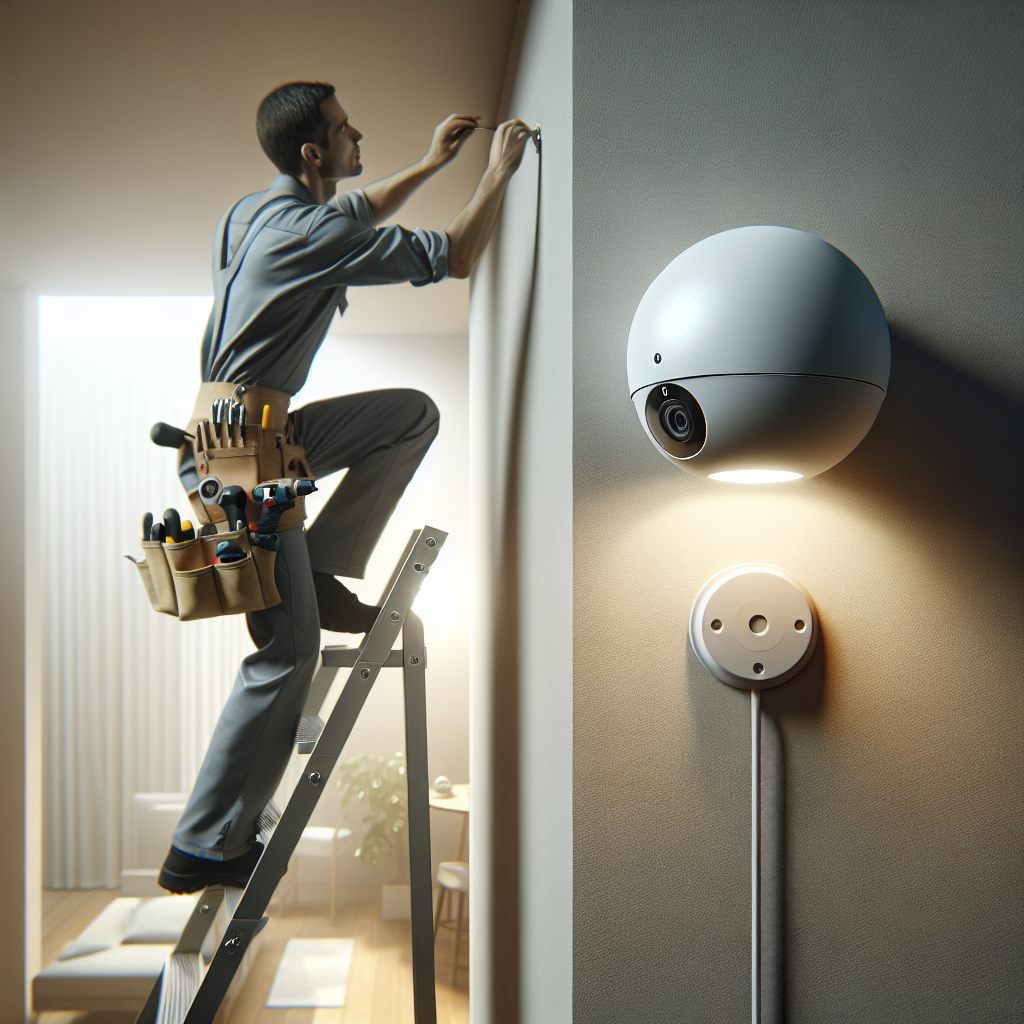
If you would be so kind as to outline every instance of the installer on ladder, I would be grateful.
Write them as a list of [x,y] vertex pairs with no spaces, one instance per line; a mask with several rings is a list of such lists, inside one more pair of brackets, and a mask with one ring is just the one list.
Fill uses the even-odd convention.
[[[285,460],[283,476],[318,478],[345,468],[349,471],[307,532],[300,501],[281,518],[274,576],[281,603],[245,616],[256,650],[244,658],[160,874],[160,885],[174,892],[193,892],[213,883],[244,887],[263,849],[258,833],[272,825],[271,800],[285,769],[320,648],[320,629],[356,633],[369,630],[379,609],[361,603],[336,577],[360,578],[384,526],[436,434],[439,414],[431,399],[418,391],[397,389],[341,396],[288,411],[288,401],[302,386],[336,311],[345,311],[347,286],[410,282],[422,286],[450,277],[466,278],[491,235],[508,181],[519,165],[530,130],[518,119],[496,127],[487,167],[473,198],[443,232],[376,225],[393,214],[422,182],[455,158],[480,118],[453,114],[436,128],[428,154],[417,164],[364,188],[337,195],[337,182],[360,174],[360,133],[351,123],[329,84],[295,81],[272,91],[259,106],[256,129],[263,149],[280,172],[268,191],[242,198],[223,217],[214,242],[214,304],[202,349],[202,381],[191,428],[218,402],[229,398],[275,433]],[[192,446],[184,445],[179,456],[179,474],[196,510],[200,479]]]

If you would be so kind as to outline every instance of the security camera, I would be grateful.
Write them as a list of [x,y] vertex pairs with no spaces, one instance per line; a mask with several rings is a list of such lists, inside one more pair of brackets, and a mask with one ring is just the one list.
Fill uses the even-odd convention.
[[691,474],[734,482],[773,482],[817,475],[837,463],[853,450],[871,428],[884,398],[890,373],[890,341],[885,315],[870,282],[852,260],[827,242],[803,231],[777,226],[746,226],[721,232],[696,243],[673,260],[648,288],[634,315],[627,346],[627,384],[643,429],[664,458]]

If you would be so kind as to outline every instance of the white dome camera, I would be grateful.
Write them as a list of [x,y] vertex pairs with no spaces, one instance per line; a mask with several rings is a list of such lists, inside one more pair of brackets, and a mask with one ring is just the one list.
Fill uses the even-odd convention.
[[775,226],[746,226],[714,234],[683,251],[651,284],[636,310],[627,344],[627,372],[630,394],[645,432],[668,461],[694,475],[735,482],[774,482],[812,476],[829,469],[852,451],[871,428],[884,398],[890,371],[890,341],[885,315],[870,282],[849,257],[818,237],[798,230]]

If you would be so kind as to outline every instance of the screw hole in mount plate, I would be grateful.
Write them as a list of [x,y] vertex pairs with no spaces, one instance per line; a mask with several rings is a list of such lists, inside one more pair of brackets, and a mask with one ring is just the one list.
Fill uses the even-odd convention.
[[420,573],[425,572],[425,567],[423,563],[414,563],[413,567],[415,572]]
[[768,621],[765,616],[759,614],[752,617],[749,621],[748,626],[751,632],[757,635],[764,635],[768,628]]
[[662,357],[660,353],[655,353],[654,356],[654,361],[656,364],[660,364]]
[[755,663],[753,666],[753,670],[757,675],[763,674],[765,670],[763,664],[759,663]]
[[722,628],[722,623],[720,619],[715,619],[710,623],[710,627],[713,632],[720,632]]
[[795,631],[802,632],[805,628],[805,622],[801,619],[797,619],[794,624]]

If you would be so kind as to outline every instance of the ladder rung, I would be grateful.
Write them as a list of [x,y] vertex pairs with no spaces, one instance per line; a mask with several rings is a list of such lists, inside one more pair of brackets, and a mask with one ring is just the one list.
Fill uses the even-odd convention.
[[[338,668],[343,667],[353,667],[358,663],[362,652],[359,648],[337,647],[328,646],[323,648],[322,655],[322,664],[326,667]],[[383,663],[383,667],[403,667],[403,651],[399,649],[390,651],[386,659]]]
[[303,715],[300,720],[295,739],[297,753],[301,755],[308,755],[312,752],[325,724],[318,715]]
[[161,991],[156,1020],[156,1024],[181,1024],[201,984],[205,971],[201,953],[172,953],[168,955],[163,971]]

